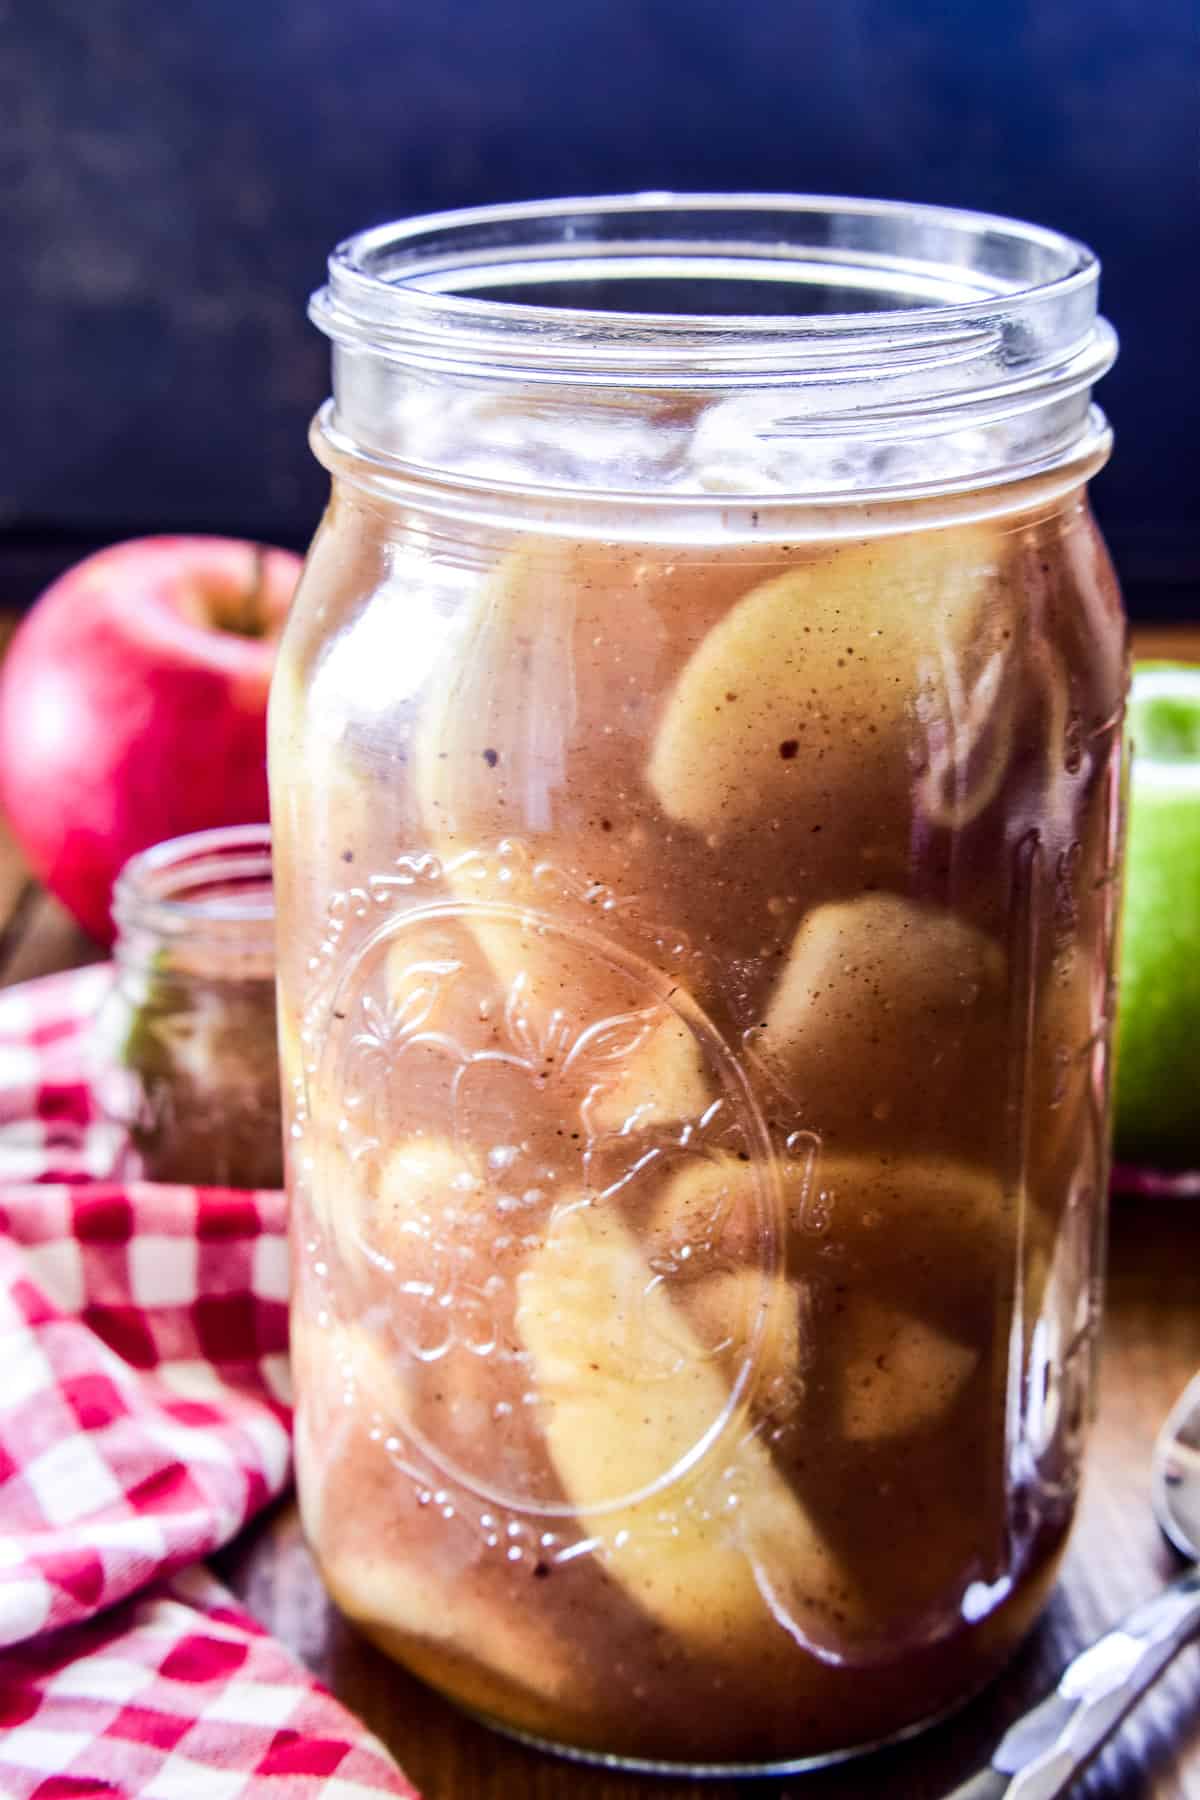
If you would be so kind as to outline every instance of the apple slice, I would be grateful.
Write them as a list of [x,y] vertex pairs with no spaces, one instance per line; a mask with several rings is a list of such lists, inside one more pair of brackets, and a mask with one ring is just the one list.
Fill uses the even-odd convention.
[[307,1089],[308,1073],[299,1026],[292,1008],[280,999],[277,1009],[277,1043],[280,1071],[281,1090],[287,1102],[307,1104]]
[[503,838],[518,837],[540,856],[549,855],[585,883],[602,883],[627,896],[655,886],[662,868],[644,865],[661,833],[661,818],[641,784],[642,767],[663,692],[715,623],[765,575],[779,575],[795,558],[795,552],[622,544],[526,537],[499,561],[461,612],[459,628],[431,672],[413,745],[413,782],[429,832],[450,853],[483,852]]
[[[346,1324],[318,1330],[299,1318],[292,1327],[302,1341],[307,1393],[297,1437],[297,1476],[303,1523],[330,1593],[342,1611],[395,1654],[437,1675],[439,1651],[450,1655],[470,1700],[472,1669],[487,1671],[487,1678],[546,1699],[579,1703],[580,1670],[568,1647],[537,1607],[517,1603],[505,1568],[468,1567],[481,1551],[469,1508],[448,1526],[439,1511],[418,1506],[412,1477],[393,1465],[380,1438],[370,1437],[372,1413],[381,1416],[391,1432],[407,1424],[410,1399],[399,1358],[386,1353],[362,1326]],[[310,1410],[322,1422],[320,1436],[307,1424]]]
[[[514,911],[501,916],[472,910],[468,926],[482,956],[462,958],[467,975],[455,997],[459,1007],[427,1022],[465,1043],[477,1035],[482,1006],[496,1023],[497,1046],[536,1065],[557,1066],[568,1078],[563,1095],[591,1133],[630,1131],[661,1122],[700,1117],[717,1093],[696,1034],[667,1000],[655,1003],[653,990],[566,931],[546,927],[533,912]],[[412,982],[412,947],[398,942],[389,959],[389,987],[393,998],[402,997]],[[516,882],[509,891],[509,903],[540,901],[530,884]]]
[[306,1210],[321,1235],[323,1253],[332,1259],[339,1281],[357,1282],[362,1262],[361,1230],[369,1209],[373,1174],[368,1164],[353,1165],[331,1122],[310,1118],[291,1171],[294,1229],[303,1229],[303,1215]]
[[[727,1151],[696,1158],[666,1181],[653,1203],[643,1237],[655,1268],[666,1262],[679,1268],[702,1266],[758,1269],[767,1248],[763,1236],[770,1221],[762,1219],[757,1165]],[[774,1222],[787,1233],[792,1228],[790,1218]],[[790,1182],[784,1181],[791,1199]]]
[[[906,1242],[924,1259],[949,1254],[956,1278],[968,1270],[992,1279],[998,1256],[1013,1252],[1016,1222],[1009,1220],[1000,1177],[945,1158],[824,1152],[805,1163],[782,1166],[784,1258],[793,1274],[819,1273],[823,1247],[830,1239],[854,1259],[855,1273],[885,1273]],[[741,1157],[722,1153],[696,1161],[668,1180],[655,1201],[644,1234],[656,1267],[665,1257],[678,1264],[708,1259],[726,1266],[757,1264],[763,1256],[763,1229],[755,1165]],[[882,1246],[877,1257],[869,1255],[874,1245]]]
[[623,1133],[655,1124],[699,1118],[709,1105],[716,1091],[694,1032],[665,1004],[660,1022],[652,1025],[642,1045],[615,1070],[605,1071],[596,1082],[587,1114],[588,1123],[596,1130]]
[[1006,1128],[1003,1084],[1010,1045],[1005,953],[995,942],[948,911],[881,893],[813,909],[802,921],[766,1010],[757,1048],[785,1081],[805,1126],[838,1148],[882,1145],[993,1159],[999,1156]]
[[385,1260],[387,1282],[394,1291],[393,1325],[401,1331],[415,1328],[418,1317],[441,1315],[442,1325],[456,1324],[446,1303],[464,1282],[482,1281],[495,1265],[495,1254],[489,1241],[497,1226],[474,1160],[443,1140],[430,1138],[405,1141],[388,1154],[371,1197],[363,1230],[376,1256]]
[[795,1425],[803,1381],[802,1368],[807,1349],[801,1332],[801,1285],[781,1282],[768,1283],[759,1268],[747,1267],[695,1274],[671,1284],[678,1317],[732,1387],[752,1362],[754,1370],[745,1390],[751,1418],[768,1428],[774,1444]]
[[352,886],[370,868],[372,845],[378,834],[378,801],[374,800],[369,773],[356,768],[345,740],[346,698],[338,694],[332,700],[320,691],[324,677],[320,670],[310,679],[294,658],[285,655],[276,667],[271,688],[269,716],[270,757],[273,774],[271,821],[275,847],[276,895],[286,901],[289,881],[301,891],[308,880],[320,889],[304,906],[315,905],[318,919],[331,898],[332,886]]
[[441,1138],[412,1138],[383,1155],[353,1164],[339,1143],[326,1132],[318,1134],[308,1182],[301,1182],[310,1208],[338,1263],[338,1280],[357,1292],[372,1278],[386,1282],[391,1292],[391,1314],[397,1333],[420,1343],[424,1325],[444,1331],[457,1322],[445,1308],[444,1299],[465,1273],[483,1276],[491,1266],[488,1236],[492,1224],[481,1201],[482,1182],[471,1160]]
[[867,1296],[856,1296],[847,1310],[833,1354],[841,1359],[842,1435],[853,1443],[874,1443],[911,1434],[931,1425],[948,1412],[978,1365],[979,1351],[954,1341],[913,1315]]
[[289,1327],[289,1353],[296,1400],[293,1425],[293,1455],[298,1506],[305,1537],[316,1552],[323,1546],[330,1515],[326,1502],[327,1490],[336,1470],[357,1436],[358,1414],[346,1397],[354,1398],[351,1377],[353,1359],[351,1339],[342,1327],[329,1321],[319,1328],[313,1323],[306,1304],[295,1297]]
[[[1104,1011],[1108,959],[1103,943],[1084,939],[1050,964],[1037,991],[1033,1029],[1029,1181],[1031,1197],[1054,1218],[1061,1212],[1079,1170],[1096,1140],[1104,1142],[1102,1084],[1098,1078],[1096,1049],[1104,1044],[1110,1027]],[[1087,922],[1095,932],[1094,919]]]
[[410,1257],[419,1268],[438,1233],[462,1229],[468,1242],[480,1221],[476,1200],[482,1184],[471,1158],[443,1139],[433,1137],[411,1139],[388,1153],[371,1209],[370,1221],[373,1232],[382,1236],[395,1260],[397,1272],[408,1265]]
[[780,1476],[761,1442],[744,1427],[724,1375],[647,1263],[638,1242],[612,1208],[581,1203],[558,1211],[541,1250],[533,1254],[518,1283],[517,1329],[528,1352],[544,1408],[546,1437],[557,1471],[606,1570],[642,1608],[689,1647],[729,1655],[735,1642],[754,1643],[776,1623],[803,1644],[852,1639],[864,1621],[864,1598],[853,1589],[794,1492]]
[[[588,946],[610,935],[661,968],[661,946],[689,934],[711,937],[716,888],[689,865],[687,885],[679,883],[680,859],[668,853],[669,832],[641,777],[659,694],[704,629],[764,567],[763,559],[532,539],[508,554],[480,586],[459,634],[431,675],[413,742],[412,766],[415,797],[456,899],[484,904],[469,920],[496,976],[499,1006],[517,997],[534,1043],[545,1048],[564,1026],[572,1033],[646,1003],[651,994]],[[664,1003],[662,1021],[620,1068],[610,1066],[588,1123],[605,1132],[699,1116],[716,1093],[693,1035]]]
[[927,1291],[961,1288],[973,1303],[992,1290],[1015,1255],[1017,1200],[1007,1195],[1000,1173],[938,1156],[849,1155],[829,1153],[819,1159],[809,1181],[797,1193],[799,1208],[793,1208],[789,1257],[803,1261],[794,1239],[805,1238],[816,1248],[827,1238],[841,1243],[852,1257],[854,1270],[886,1284],[890,1275],[920,1293],[914,1270],[924,1268]]
[[[929,530],[837,546],[752,590],[714,627],[680,674],[664,710],[649,764],[649,782],[670,817],[706,834],[729,837],[753,819],[775,816],[797,834],[837,833],[848,812],[867,853],[892,857],[904,854],[913,804],[909,750],[924,727],[930,761],[950,734],[956,768],[967,770],[971,746],[1007,685],[1004,588],[1001,540],[990,527],[974,525]],[[988,756],[982,773],[990,793],[995,788],[995,756]]]
[[378,1306],[387,1319],[380,1332],[396,1349],[407,1390],[407,1414],[411,1429],[444,1472],[505,1504],[534,1509],[546,1502],[561,1508],[562,1496],[542,1435],[536,1407],[523,1401],[530,1384],[524,1358],[517,1351],[514,1317],[520,1272],[554,1202],[555,1184],[546,1171],[538,1187],[538,1159],[524,1143],[498,1146],[510,1162],[437,1138],[415,1138],[399,1143],[382,1164],[361,1231],[364,1303]]
[[337,1551],[319,1559],[323,1580],[338,1608],[387,1652],[433,1686],[443,1688],[464,1705],[554,1738],[562,1732],[563,1708],[573,1711],[586,1701],[590,1682],[554,1628],[514,1592],[480,1593],[461,1569],[439,1572],[432,1547],[414,1544],[406,1555],[396,1550]]
[[[986,1341],[995,1308],[1016,1283],[1017,1205],[1007,1199],[1000,1176],[948,1158],[824,1153],[806,1165],[785,1165],[782,1171],[785,1214],[783,1256],[790,1278],[797,1283],[839,1281],[856,1304],[858,1295],[922,1321],[933,1334],[955,1344],[976,1347]],[[689,1276],[682,1297],[705,1268],[747,1270],[761,1260],[763,1226],[754,1165],[724,1154],[675,1174],[654,1198],[641,1231],[653,1268],[672,1268]],[[808,1351],[825,1362],[842,1354],[831,1338],[820,1336]]]
[[1118,895],[1113,864],[1118,825],[1113,811],[1120,793],[1119,767],[1113,764],[1086,804],[1077,796],[1065,852],[1045,859],[1038,988],[1035,997],[1030,1098],[1029,1179],[1031,1196],[1053,1219],[1060,1215],[1085,1163],[1105,1155],[1105,1096],[1114,993],[1111,978]]

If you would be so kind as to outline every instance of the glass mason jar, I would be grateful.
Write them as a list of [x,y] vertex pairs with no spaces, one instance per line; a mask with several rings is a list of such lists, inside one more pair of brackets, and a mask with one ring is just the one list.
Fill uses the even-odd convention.
[[488,209],[384,226],[340,246],[312,314],[333,341],[334,391],[312,438],[334,484],[287,627],[271,700],[271,777],[294,1253],[298,1479],[306,1530],[333,1598],[386,1651],[482,1717],[551,1746],[643,1766],[788,1768],[849,1753],[938,1716],[1000,1667],[1048,1597],[1076,1494],[1096,1314],[1126,660],[1118,591],[1084,493],[1110,442],[1089,390],[1115,354],[1089,251],[1052,233],[993,218],[905,205],[787,198],[647,196]]
[[129,860],[114,889],[115,981],[97,1024],[101,1066],[96,1079],[102,1108],[121,1134],[120,1173],[156,1181],[254,1188],[278,1187],[283,1176],[279,1065],[276,1053],[274,916],[270,832],[265,824],[207,830],[163,842]]

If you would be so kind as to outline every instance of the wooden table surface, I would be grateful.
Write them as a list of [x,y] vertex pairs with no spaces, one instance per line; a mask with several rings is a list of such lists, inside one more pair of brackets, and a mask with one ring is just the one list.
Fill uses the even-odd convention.
[[[688,1795],[728,1800],[735,1795],[812,1800],[935,1800],[975,1768],[1015,1714],[1050,1688],[1067,1658],[1125,1610],[1166,1581],[1179,1568],[1153,1523],[1149,1502],[1149,1461],[1154,1434],[1171,1401],[1200,1364],[1200,1202],[1116,1201],[1112,1212],[1100,1412],[1091,1444],[1083,1502],[1059,1589],[1041,1626],[1001,1681],[958,1716],[913,1743],[833,1771],[784,1779],[701,1783],[588,1770],[513,1745],[475,1725],[396,1669],[341,1622],[326,1599],[302,1540],[293,1504],[283,1502],[217,1559],[218,1570],[244,1603],[388,1743],[428,1800],[678,1800]],[[1200,1800],[1200,1647],[1192,1647],[1147,1699],[1074,1791],[1081,1800]],[[28,880],[17,851],[0,823],[0,985],[90,960],[96,955],[59,907]],[[1200,627],[1138,631],[1136,654],[1200,657]]]

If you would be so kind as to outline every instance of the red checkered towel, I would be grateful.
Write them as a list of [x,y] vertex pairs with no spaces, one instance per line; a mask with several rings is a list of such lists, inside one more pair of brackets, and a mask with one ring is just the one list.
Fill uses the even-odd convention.
[[118,1137],[98,1114],[89,1080],[90,1024],[112,978],[101,966],[0,993],[0,1647],[0,1795],[5,1800],[67,1800],[67,1796],[138,1796],[140,1800],[366,1800],[367,1795],[414,1795],[386,1752],[282,1647],[263,1632],[199,1563],[285,1488],[290,1472],[284,1203],[282,1195],[113,1182]]

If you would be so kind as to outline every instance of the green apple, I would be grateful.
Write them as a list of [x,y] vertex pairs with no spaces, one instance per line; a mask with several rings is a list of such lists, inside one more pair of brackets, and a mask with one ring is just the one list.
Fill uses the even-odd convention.
[[1169,1167],[1200,1163],[1200,668],[1154,663],[1135,666],[1129,716],[1133,751],[1117,1029],[1115,1142],[1121,1159]]

